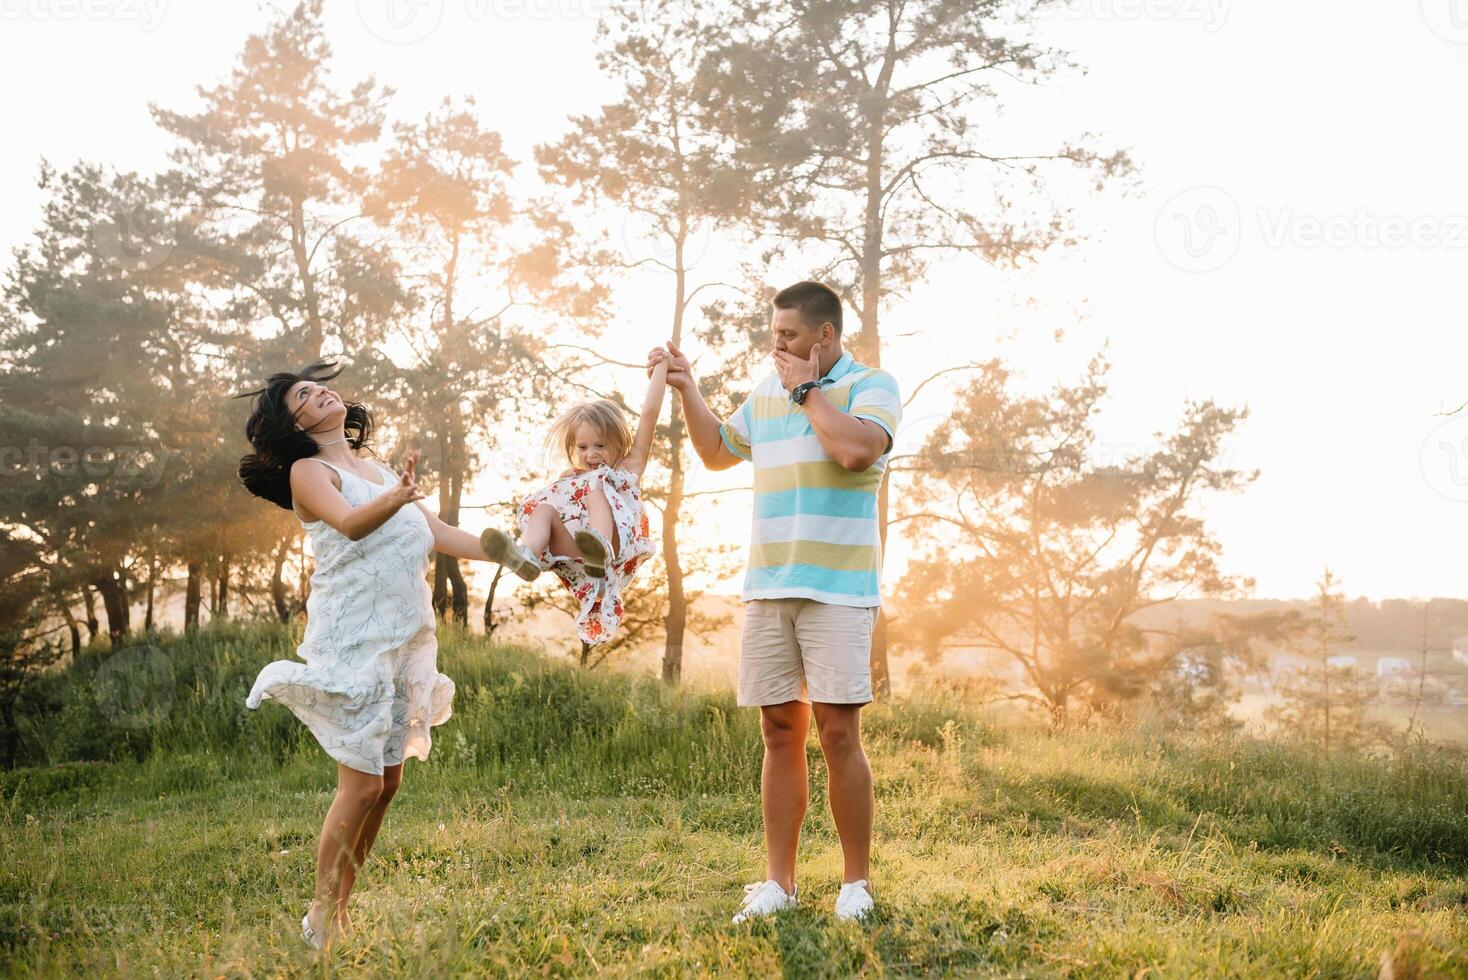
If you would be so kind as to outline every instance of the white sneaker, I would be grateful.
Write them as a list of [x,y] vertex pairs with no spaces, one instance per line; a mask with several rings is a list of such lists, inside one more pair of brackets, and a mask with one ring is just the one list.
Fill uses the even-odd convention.
[[744,886],[745,897],[742,902],[740,911],[733,917],[733,923],[738,924],[756,917],[770,915],[783,910],[797,907],[797,885],[787,894],[779,883],[772,879],[762,882],[752,883]]
[[835,915],[838,920],[849,920],[860,921],[874,909],[874,902],[868,888],[867,880],[863,879],[855,882],[843,884],[835,904]]

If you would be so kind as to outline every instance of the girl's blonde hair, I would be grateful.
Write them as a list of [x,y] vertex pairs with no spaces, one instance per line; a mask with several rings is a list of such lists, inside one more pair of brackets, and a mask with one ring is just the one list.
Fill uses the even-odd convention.
[[574,405],[555,419],[546,438],[547,446],[560,445],[569,463],[576,464],[575,453],[576,431],[581,425],[588,424],[595,428],[607,445],[608,464],[615,464],[625,456],[631,447],[632,434],[622,409],[617,403],[606,398]]

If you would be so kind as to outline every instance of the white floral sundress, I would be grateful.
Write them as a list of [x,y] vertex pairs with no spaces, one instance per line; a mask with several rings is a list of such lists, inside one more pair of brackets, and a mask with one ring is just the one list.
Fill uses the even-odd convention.
[[592,529],[585,497],[595,490],[602,490],[608,501],[617,533],[619,552],[608,561],[604,581],[588,576],[583,559],[552,555],[548,547],[539,557],[559,578],[580,605],[576,618],[578,638],[593,646],[613,640],[625,614],[621,595],[643,561],[656,551],[649,533],[649,520],[640,495],[638,477],[630,471],[604,465],[565,476],[534,492],[520,504],[518,523],[522,538],[531,514],[544,502],[554,507],[569,533]]
[[[377,775],[410,757],[426,760],[431,746],[430,728],[448,720],[455,688],[453,680],[436,670],[436,622],[426,575],[435,542],[426,518],[416,505],[406,504],[367,537],[355,542],[323,521],[302,522],[313,545],[315,564],[307,606],[307,625],[296,655],[304,661],[275,661],[261,670],[245,703],[255,709],[264,700],[275,699],[291,709],[333,759],[355,770]],[[375,498],[398,482],[396,474],[372,461],[385,480],[378,485],[325,460],[318,460],[340,473],[342,494],[355,508]]]

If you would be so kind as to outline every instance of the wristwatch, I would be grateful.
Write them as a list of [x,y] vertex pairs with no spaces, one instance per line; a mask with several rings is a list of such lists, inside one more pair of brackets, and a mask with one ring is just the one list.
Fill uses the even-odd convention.
[[809,381],[801,384],[792,390],[790,397],[795,404],[801,405],[810,391],[820,387],[819,381]]

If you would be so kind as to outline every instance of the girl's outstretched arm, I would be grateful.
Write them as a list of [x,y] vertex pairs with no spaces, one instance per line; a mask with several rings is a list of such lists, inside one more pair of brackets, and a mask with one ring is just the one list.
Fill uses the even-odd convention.
[[653,368],[632,446],[619,467],[634,474],[640,478],[648,461],[666,387],[668,363],[665,358]]

